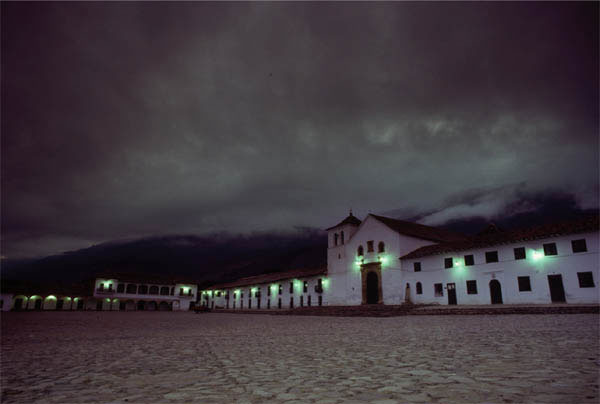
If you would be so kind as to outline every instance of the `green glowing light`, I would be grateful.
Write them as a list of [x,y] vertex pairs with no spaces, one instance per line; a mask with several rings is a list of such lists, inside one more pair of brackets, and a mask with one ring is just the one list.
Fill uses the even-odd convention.
[[66,297],[64,298],[66,301],[70,301],[72,299],[70,297]]
[[533,259],[534,260],[536,261],[542,259],[544,256],[545,255],[541,252],[534,250],[532,250],[531,255]]
[[252,287],[251,289],[251,293],[256,293],[257,289],[257,287]]
[[110,298],[106,298],[105,301],[110,303]]
[[324,289],[328,289],[330,283],[330,279],[326,278],[323,278],[322,281],[322,285]]
[[272,284],[271,287],[270,286],[272,292],[276,292],[278,289],[278,288],[277,284]]
[[50,295],[46,297],[46,300],[56,300],[56,297],[54,295]]

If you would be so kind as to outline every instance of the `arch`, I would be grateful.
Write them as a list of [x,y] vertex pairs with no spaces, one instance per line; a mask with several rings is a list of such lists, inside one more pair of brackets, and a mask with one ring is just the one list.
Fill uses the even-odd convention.
[[43,301],[43,304],[42,309],[45,310],[55,310],[57,306],[57,298],[53,295],[49,295],[51,296],[47,296]]
[[28,307],[29,310],[41,310],[42,308],[42,299],[40,296],[34,295],[29,298]]
[[137,285],[135,284],[127,284],[126,289],[126,293],[129,294],[137,294]]
[[132,300],[127,300],[125,303],[124,310],[129,311],[134,311],[136,308],[136,303]]
[[145,310],[150,311],[156,311],[157,309],[157,303],[155,301],[151,301],[146,303]]
[[22,295],[18,295],[13,298],[12,310],[17,311],[23,310],[27,308],[28,299],[26,296]]
[[367,304],[375,304],[379,303],[380,298],[379,293],[379,278],[377,273],[371,270],[367,275],[366,284],[367,282]]
[[164,301],[161,301],[158,306],[158,310],[161,311],[171,311],[172,309],[168,302]]
[[405,292],[405,303],[410,303],[411,301],[411,296],[410,283],[406,283]]
[[499,281],[496,279],[494,279],[489,282],[491,301],[492,304],[502,304],[503,302],[502,296],[501,285]]
[[146,302],[142,300],[139,300],[136,305],[136,309],[139,310],[145,310],[146,304]]
[[[148,285],[140,285],[139,284],[137,293],[140,294],[148,294]],[[150,292],[152,289],[153,288],[150,288]],[[152,292],[149,293],[152,294]]]
[[416,285],[416,294],[418,295],[422,294],[422,286],[421,282],[417,282]]
[[149,292],[150,295],[158,295],[159,293],[159,287],[155,285],[154,285],[150,287]]
[[378,244],[378,252],[381,253],[385,252],[385,245],[383,241],[380,241]]
[[160,295],[169,295],[170,291],[170,290],[168,286],[164,286],[160,288]]
[[357,255],[360,256],[364,256],[364,249],[362,245],[359,245],[357,251]]

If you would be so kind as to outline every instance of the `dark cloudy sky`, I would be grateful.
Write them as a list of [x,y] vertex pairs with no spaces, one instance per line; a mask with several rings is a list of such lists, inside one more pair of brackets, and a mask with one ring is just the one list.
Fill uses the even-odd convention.
[[571,194],[582,209],[598,207],[599,3],[218,3],[2,3],[2,256],[12,258],[46,255],[110,240],[169,234],[286,230],[298,226],[328,227],[344,217],[351,206],[360,217],[370,212],[406,217],[420,215],[423,223],[441,224],[450,219],[479,215],[488,218],[514,210],[535,209],[525,200],[541,193]]

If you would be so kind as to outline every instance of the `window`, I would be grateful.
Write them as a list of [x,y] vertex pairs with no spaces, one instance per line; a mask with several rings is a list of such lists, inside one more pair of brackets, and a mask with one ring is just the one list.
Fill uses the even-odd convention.
[[129,294],[136,294],[137,292],[137,285],[135,284],[128,284],[126,288],[126,293]]
[[242,292],[240,292],[240,299],[243,299],[244,295],[244,293]]
[[318,280],[317,285],[319,289],[322,289],[322,278],[318,278]]
[[364,254],[364,250],[362,245],[359,245],[359,246],[357,250],[357,255],[359,256],[363,256]]
[[[181,286],[180,291],[180,295],[179,293],[180,296],[184,295],[184,290]],[[215,295],[216,297],[216,294]]]
[[170,291],[168,286],[164,286],[160,288],[160,295],[169,295]]
[[453,260],[450,256],[450,258],[445,258],[444,263],[444,265],[446,269],[454,267],[453,266]]
[[467,290],[467,294],[477,294],[477,284],[476,280],[467,280],[466,283]]
[[416,285],[416,294],[418,295],[422,294],[422,286],[421,282],[417,282]]
[[367,241],[367,251],[370,252],[374,252],[374,242],[372,239],[371,241]]
[[221,292],[219,291],[217,291],[216,294],[217,297],[221,297]]
[[278,287],[278,295],[282,295],[282,284],[279,284]]
[[148,294],[148,286],[146,285],[140,285],[138,288],[138,294]]
[[337,246],[338,244],[338,237],[339,237],[338,233],[335,233],[334,236],[334,246]]
[[125,284],[121,283],[119,283],[117,287],[117,293],[124,293],[125,288]]
[[318,297],[318,306],[322,306],[322,297],[320,294]]
[[105,290],[104,289],[104,283],[100,283],[99,286],[98,290],[101,291]]
[[271,287],[267,287],[267,296],[271,296]]
[[378,252],[381,253],[385,252],[385,246],[384,241],[383,243],[382,241],[378,243]]
[[557,252],[556,243],[546,243],[548,244],[543,244],[544,251],[544,255],[547,256],[553,255],[557,255]]
[[486,263],[498,262],[498,252],[496,251],[489,251],[485,253],[486,261]]
[[474,256],[472,255],[465,255],[464,258],[465,266],[473,266],[474,264]]
[[300,298],[300,307],[303,307],[304,305],[304,301],[303,297],[305,296],[301,295]]
[[435,284],[434,285],[434,291],[435,296],[443,296],[443,284],[441,283],[437,283]]
[[344,244],[345,240],[344,236],[344,232],[342,230],[341,235],[341,244]]
[[159,289],[158,286],[151,286],[149,290],[149,294],[156,295],[160,294],[159,293]]
[[293,294],[293,287],[294,283],[292,282],[290,282],[289,289],[289,293],[292,294]]
[[292,308],[294,307],[294,298],[292,297],[290,297],[290,300],[289,307]]
[[108,291],[112,291],[113,287],[113,285],[114,284],[110,283],[108,285]]
[[311,302],[312,298],[311,300],[311,295],[308,295],[307,302],[308,307],[311,307]]
[[580,288],[596,287],[595,286],[593,279],[593,273],[591,272],[578,272],[577,274]]
[[514,256],[515,260],[527,259],[526,258],[526,252],[524,247],[517,247],[519,248],[514,248]]
[[307,293],[308,289],[308,283],[309,282],[305,281],[303,283],[303,293]]
[[233,296],[234,300],[237,299],[237,293],[235,292],[234,291]]
[[572,249],[573,253],[586,252],[587,252],[587,248],[586,241],[585,239],[579,239],[577,240],[572,240]]
[[414,272],[420,272],[421,270],[421,263],[419,262],[414,262]]
[[522,277],[518,277],[518,282],[519,290],[520,292],[527,291],[531,291],[530,277],[528,276],[520,276]]

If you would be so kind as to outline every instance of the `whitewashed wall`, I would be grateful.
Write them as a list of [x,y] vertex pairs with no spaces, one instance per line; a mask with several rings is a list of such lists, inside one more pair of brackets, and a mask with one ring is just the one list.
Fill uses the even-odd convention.
[[[402,260],[403,284],[410,283],[412,301],[416,303],[431,303],[448,304],[448,295],[446,287],[448,283],[456,283],[457,304],[491,304],[489,282],[493,279],[497,279],[501,285],[504,304],[551,303],[550,290],[547,275],[561,274],[567,303],[599,303],[598,288],[598,232],[536,240],[496,246],[478,250],[455,252],[450,254],[429,256],[416,259]],[[577,272],[592,272],[595,286],[590,288],[580,288]],[[572,253],[571,241],[586,238],[587,252],[579,253]],[[554,256],[543,256],[542,244],[556,242],[558,255]],[[519,291],[517,276],[530,276],[531,291]],[[485,263],[485,251],[498,251],[498,263]],[[525,247],[527,255],[526,260],[515,260],[513,248]],[[466,280],[477,280],[477,294],[467,294]],[[451,256],[455,262],[460,261],[462,265],[444,270],[444,260]],[[444,283],[444,297],[434,296],[434,283]],[[464,255],[474,254],[475,266],[464,266]],[[422,272],[413,272],[413,262],[421,262]],[[423,295],[416,295],[416,282],[422,282]],[[542,257],[534,260],[533,251],[541,253]]]

